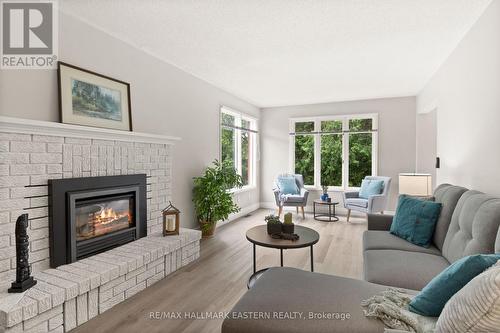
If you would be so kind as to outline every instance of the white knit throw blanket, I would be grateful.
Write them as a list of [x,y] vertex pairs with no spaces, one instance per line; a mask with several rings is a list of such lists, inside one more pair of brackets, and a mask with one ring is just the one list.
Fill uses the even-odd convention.
[[404,332],[429,333],[434,332],[434,330],[437,318],[421,316],[408,310],[408,305],[413,297],[407,293],[402,289],[390,288],[381,293],[361,302],[361,305],[367,309],[363,309],[366,317],[378,318],[385,324],[387,333]]

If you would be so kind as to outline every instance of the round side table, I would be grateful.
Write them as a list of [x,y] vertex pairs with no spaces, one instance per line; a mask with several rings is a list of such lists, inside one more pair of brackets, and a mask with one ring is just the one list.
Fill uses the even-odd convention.
[[246,234],[246,239],[253,244],[253,273],[249,280],[247,286],[249,290],[257,280],[268,268],[257,271],[256,266],[256,246],[258,245],[264,247],[279,249],[280,251],[280,262],[282,268],[283,266],[283,250],[288,249],[292,249],[310,247],[311,272],[314,272],[314,266],[313,245],[319,241],[319,234],[313,229],[297,225],[295,225],[295,233],[299,235],[299,239],[296,241],[280,239],[273,239],[267,232],[267,225],[259,225],[248,230]]
[[315,220],[326,222],[335,222],[340,220],[336,215],[336,206],[340,202],[331,202],[319,200],[314,200],[313,205],[313,215]]

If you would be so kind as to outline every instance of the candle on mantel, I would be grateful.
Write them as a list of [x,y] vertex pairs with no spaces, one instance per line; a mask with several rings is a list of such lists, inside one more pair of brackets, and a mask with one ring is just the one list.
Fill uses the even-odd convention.
[[171,232],[175,231],[175,217],[173,216],[168,216],[167,219],[167,231]]

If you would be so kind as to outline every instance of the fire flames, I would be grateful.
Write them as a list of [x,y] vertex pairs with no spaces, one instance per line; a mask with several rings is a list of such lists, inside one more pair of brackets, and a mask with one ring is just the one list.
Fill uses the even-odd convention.
[[98,223],[116,219],[118,217],[116,213],[113,208],[109,208],[101,211],[101,213],[97,217],[97,221]]
[[133,213],[128,206],[128,202],[120,204],[114,204],[120,208],[115,209],[106,204],[100,205],[96,205],[97,209],[92,212],[84,213],[77,216],[77,240],[83,240],[106,234],[128,228],[133,222]]
[[[99,225],[104,225],[115,222],[115,221],[122,220],[130,221],[130,215],[128,211],[124,212],[120,214],[117,214],[113,208],[109,208],[101,210],[101,212],[95,215],[94,222],[93,224],[97,227]],[[126,217],[126,219],[123,218]]]

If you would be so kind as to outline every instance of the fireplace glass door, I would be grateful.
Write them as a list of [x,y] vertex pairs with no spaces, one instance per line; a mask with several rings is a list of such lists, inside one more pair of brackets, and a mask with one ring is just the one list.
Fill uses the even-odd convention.
[[108,197],[76,200],[75,205],[75,234],[77,242],[85,241],[97,237],[113,233],[118,231],[135,227],[134,206],[134,197],[131,193],[126,195],[112,196]]

